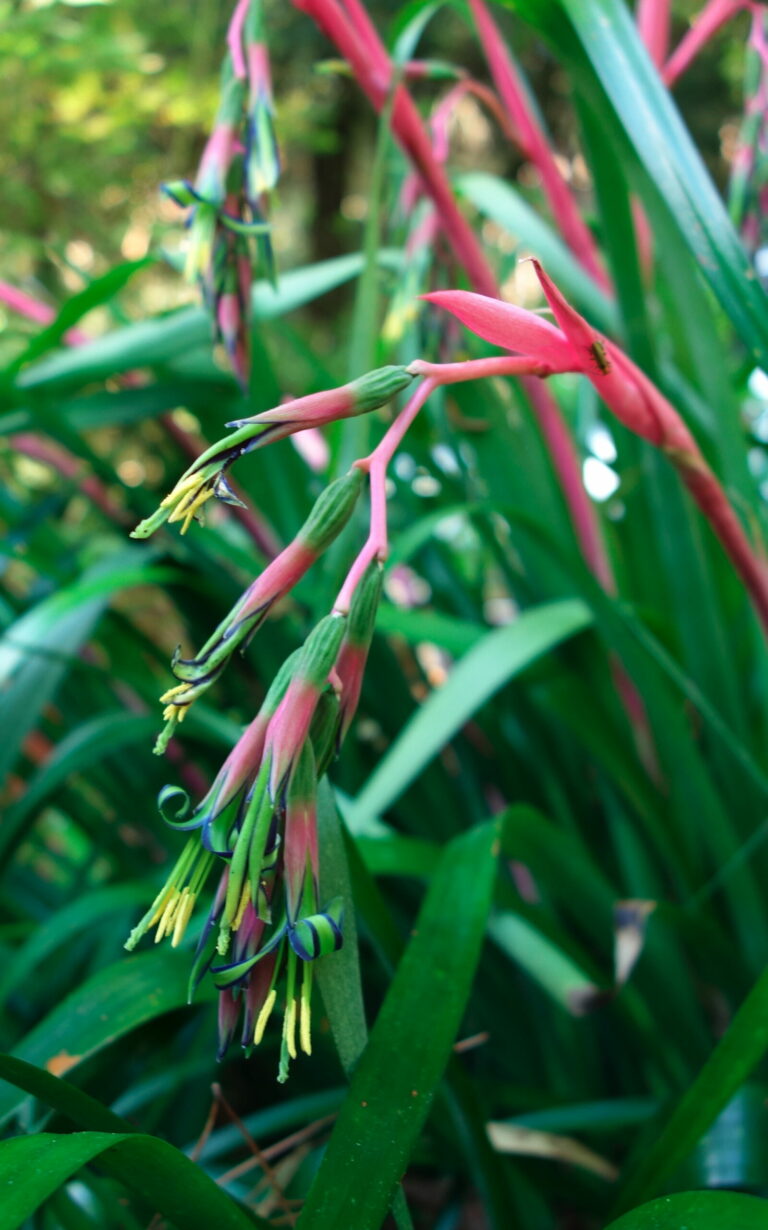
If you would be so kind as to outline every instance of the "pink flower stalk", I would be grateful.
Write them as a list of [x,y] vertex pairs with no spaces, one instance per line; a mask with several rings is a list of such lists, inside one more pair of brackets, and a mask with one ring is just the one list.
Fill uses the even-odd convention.
[[227,36],[227,42],[235,76],[242,80],[247,77],[247,69],[244,51],[244,27],[248,11],[252,0],[238,0],[229,25]]
[[555,161],[550,143],[537,120],[528,100],[525,87],[501,34],[483,0],[468,0],[482,46],[497,90],[507,110],[520,147],[525,156],[538,170],[544,191],[563,237],[572,252],[601,287],[610,291],[610,282],[599,260],[594,239],[579,212],[570,190]]
[[[417,109],[404,86],[400,84],[393,100],[391,124],[394,135],[421,176],[455,256],[465,270],[476,292],[493,297],[500,295],[496,280],[471,226],[458,207],[444,170],[435,157]],[[602,540],[594,508],[583,486],[580,461],[568,429],[550,392],[535,379],[524,378],[522,382],[538,420],[567,504],[576,536],[588,565],[603,584],[612,584],[610,564]],[[392,66],[383,45],[368,19],[365,38],[361,38],[362,22],[356,27],[335,0],[293,0],[294,6],[308,13],[326,34],[349,64],[359,84],[379,113],[386,106],[391,82]],[[356,1],[354,6],[358,14],[362,6]]]
[[338,746],[344,741],[357,709],[362,688],[364,673],[375,627],[376,615],[381,595],[383,578],[383,567],[377,559],[372,562],[359,584],[354,594],[345,635],[335,665],[335,673],[340,693],[340,717],[338,735]]
[[[575,368],[588,377],[607,406],[627,428],[662,450],[677,468],[682,479],[713,528],[749,592],[764,625],[768,631],[768,570],[764,561],[755,554],[716,477],[706,463],[694,439],[678,413],[646,376],[615,344],[588,324],[568,303],[538,263],[534,262],[538,277],[562,333],[562,340],[571,347]],[[513,349],[551,344],[541,328],[542,321],[532,313],[522,312],[530,321],[522,324],[519,310],[510,305],[461,292],[440,292],[428,297],[456,314],[471,329],[491,342]]]
[[701,50],[723,25],[745,8],[752,10],[756,7],[752,0],[710,0],[697,16],[692,26],[664,66],[662,77],[667,86],[672,86],[687,69]]
[[411,379],[404,367],[392,366],[375,370],[342,386],[288,401],[279,406],[259,414],[227,423],[230,428],[240,429],[253,426],[261,430],[254,432],[248,447],[241,450],[246,452],[310,427],[321,427],[333,422],[363,414],[386,403],[410,383]]
[[647,49],[654,64],[660,70],[666,61],[668,53],[670,29],[670,0],[638,0],[636,8],[636,20],[640,36]]

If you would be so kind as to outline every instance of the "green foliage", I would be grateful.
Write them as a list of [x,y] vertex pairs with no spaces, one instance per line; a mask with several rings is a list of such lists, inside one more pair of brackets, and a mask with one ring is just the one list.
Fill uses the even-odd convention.
[[[489,355],[490,347],[416,303],[421,289],[464,283],[456,264],[436,269],[442,238],[426,254],[407,247],[414,218],[395,208],[408,171],[384,108],[374,154],[356,164],[357,194],[336,237],[350,238],[361,198],[369,219],[342,255],[309,260],[304,213],[285,212],[289,270],[253,290],[253,375],[246,395],[211,351],[209,319],[201,306],[154,313],[154,288],[174,271],[118,259],[114,228],[94,209],[69,206],[75,141],[101,143],[89,187],[95,200],[120,178],[153,218],[155,179],[184,171],[214,110],[225,11],[134,4],[9,6],[0,49],[12,88],[0,116],[31,156],[7,182],[6,230],[26,211],[35,253],[50,251],[70,210],[98,254],[93,282],[59,303],[52,322],[4,341],[0,415],[0,701],[3,813],[0,840],[0,1229],[149,1225],[155,1214],[181,1229],[294,1223],[307,1230],[378,1230],[390,1209],[398,1227],[653,1230],[768,1225],[765,1091],[768,828],[768,667],[764,636],[732,564],[665,458],[613,420],[586,380],[563,374],[549,381],[579,454],[613,486],[593,503],[616,582],[602,587],[584,562],[540,426],[518,381],[498,378],[437,390],[410,431],[389,476],[391,551],[356,723],[320,790],[321,898],[345,903],[345,947],[318,960],[313,1057],[300,1056],[286,1085],[275,1084],[280,1038],[271,1025],[253,1055],[215,1061],[213,992],[204,984],[188,1005],[188,972],[202,923],[194,919],[180,948],[123,952],[123,942],[160,889],[183,840],[156,813],[162,786],[182,787],[199,802],[283,663],[327,612],[366,531],[361,511],[183,722],[166,761],[151,755],[172,653],[199,650],[273,552],[291,541],[324,487],[384,435],[386,411],[325,428],[330,457],[315,470],[289,439],[236,463],[246,513],[216,506],[207,525],[132,545],[127,537],[227,423],[363,375],[362,367]],[[535,252],[578,309],[627,352],[681,413],[761,557],[766,531],[766,386],[751,376],[766,349],[766,299],[672,98],[656,76],[621,0],[516,0],[493,12],[539,83],[545,45],[570,93],[545,100],[616,293],[599,286],[565,244],[535,176],[505,174],[522,160],[466,110],[469,148],[456,141],[451,183],[509,297],[541,307],[516,257]],[[416,40],[415,58],[453,59],[484,75],[465,5],[400,5],[390,39]],[[298,92],[325,102],[299,125],[296,98],[286,101],[287,202],[307,198],[305,151],[344,142],[325,121],[329,87],[363,109],[351,83],[317,75]],[[330,51],[306,18],[271,5],[278,41],[277,104],[294,30],[299,65]],[[410,83],[425,113],[449,86],[438,76]],[[652,264],[636,238],[631,201],[642,206],[652,241]],[[108,325],[83,345],[64,345],[68,329]]]

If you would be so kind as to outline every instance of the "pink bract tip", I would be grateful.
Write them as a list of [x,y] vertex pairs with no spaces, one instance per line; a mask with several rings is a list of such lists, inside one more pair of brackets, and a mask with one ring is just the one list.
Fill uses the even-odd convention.
[[580,369],[584,366],[577,352],[562,332],[549,322],[534,313],[515,305],[474,293],[462,291],[436,291],[421,297],[449,311],[467,327],[484,339],[507,350],[530,356],[557,367],[575,366]]

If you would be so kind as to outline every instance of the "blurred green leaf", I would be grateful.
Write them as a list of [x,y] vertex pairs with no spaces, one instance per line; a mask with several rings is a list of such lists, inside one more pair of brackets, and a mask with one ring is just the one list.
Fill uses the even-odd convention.
[[445,684],[430,695],[380,762],[354,803],[351,812],[352,823],[383,813],[437,753],[484,703],[507,682],[544,654],[591,625],[591,617],[582,602],[567,600],[524,612],[509,625],[490,632],[454,666]]
[[226,1230],[243,1230],[269,1224],[241,1209],[200,1170],[174,1147],[154,1137],[96,1132],[81,1132],[68,1135],[39,1134],[33,1137],[20,1137],[0,1143],[0,1188],[4,1193],[2,1219],[3,1230],[17,1230],[53,1192],[90,1162],[97,1160],[100,1168],[138,1193],[152,1206],[176,1224],[194,1230],[210,1230],[211,1224]]
[[[14,1055],[58,1075],[69,1072],[90,1056],[144,1023],[186,1004],[189,973],[188,955],[171,951],[155,951],[125,958],[103,969],[75,990],[42,1021],[28,1033],[14,1050]],[[0,1090],[0,1122],[5,1122],[25,1100],[23,1094],[11,1087]]]
[[610,1224],[607,1230],[684,1230],[740,1230],[764,1230],[768,1225],[768,1202],[751,1196],[728,1192],[686,1192],[658,1199],[633,1210]]

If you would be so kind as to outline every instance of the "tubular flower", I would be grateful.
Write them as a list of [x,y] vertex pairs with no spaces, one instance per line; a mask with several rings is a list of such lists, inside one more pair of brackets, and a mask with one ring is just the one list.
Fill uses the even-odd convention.
[[684,484],[718,536],[723,547],[746,586],[764,625],[768,628],[768,570],[764,561],[753,549],[715,474],[709,467],[689,429],[673,406],[617,345],[590,325],[566,300],[536,260],[532,262],[559,329],[532,313],[504,302],[461,291],[436,292],[423,297],[447,309],[478,335],[507,349],[531,355],[560,367],[566,360],[571,370],[581,372],[589,379],[608,408],[630,430],[661,450],[677,469]]
[[365,480],[361,471],[355,469],[331,484],[319,497],[304,525],[294,540],[249,587],[209,639],[195,658],[183,659],[178,649],[172,661],[172,670],[179,683],[164,693],[160,699],[165,704],[164,717],[169,724],[158,741],[156,752],[163,752],[176,723],[183,719],[189,707],[221,674],[235,649],[246,644],[263,622],[276,602],[289,592],[338,535],[349,521]]
[[375,370],[343,386],[295,399],[268,411],[227,424],[237,430],[207,449],[188,469],[154,514],[140,523],[132,533],[134,538],[147,538],[164,523],[182,521],[182,534],[187,531],[193,520],[201,520],[203,506],[212,498],[231,504],[240,504],[228,485],[225,475],[230,466],[241,457],[267,444],[311,427],[319,427],[338,420],[363,414],[384,405],[410,384],[413,377],[403,366],[392,366]]

